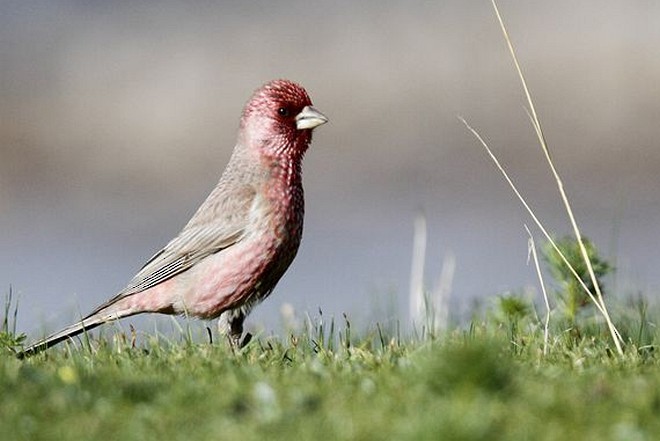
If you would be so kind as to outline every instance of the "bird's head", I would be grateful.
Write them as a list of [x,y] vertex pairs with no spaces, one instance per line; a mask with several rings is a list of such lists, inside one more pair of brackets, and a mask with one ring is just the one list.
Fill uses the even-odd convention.
[[287,80],[274,80],[257,89],[245,106],[241,120],[241,134],[243,145],[257,147],[263,155],[278,157],[284,156],[293,159],[301,159],[308,147],[311,140],[311,133],[314,128],[327,122],[327,118],[312,106],[311,100],[304,88],[297,84]]

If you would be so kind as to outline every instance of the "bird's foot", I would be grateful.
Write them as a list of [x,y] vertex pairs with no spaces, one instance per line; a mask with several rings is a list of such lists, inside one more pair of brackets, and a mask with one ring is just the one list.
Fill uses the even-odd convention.
[[228,335],[229,340],[231,345],[234,350],[239,350],[243,348],[251,341],[253,336],[251,333],[248,332],[243,335],[243,334]]
[[220,334],[226,336],[230,346],[233,351],[239,350],[246,346],[252,340],[252,334],[248,332],[243,335],[243,324],[245,316],[242,314],[223,314],[218,321],[218,329]]

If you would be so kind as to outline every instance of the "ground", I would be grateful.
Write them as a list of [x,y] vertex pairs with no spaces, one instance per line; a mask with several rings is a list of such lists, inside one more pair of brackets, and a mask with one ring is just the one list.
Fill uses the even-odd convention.
[[542,328],[527,320],[513,326],[492,319],[432,335],[406,339],[375,325],[356,337],[348,324],[323,328],[319,321],[278,336],[257,335],[244,349],[234,350],[222,339],[210,342],[202,326],[168,339],[160,335],[138,335],[137,341],[111,327],[102,335],[57,347],[26,360],[16,360],[6,347],[0,359],[0,439],[12,440],[67,439],[141,440],[242,439],[327,439],[566,440],[570,439],[649,440],[660,437],[660,370],[653,343],[641,345],[628,337],[624,355],[618,355],[609,342],[605,326],[593,326],[581,331],[553,329],[544,356]]

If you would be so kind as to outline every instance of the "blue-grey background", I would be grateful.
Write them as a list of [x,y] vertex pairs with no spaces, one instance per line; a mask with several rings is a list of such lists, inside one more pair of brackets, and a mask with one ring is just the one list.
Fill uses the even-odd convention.
[[[526,265],[527,239],[523,224],[530,221],[486,155],[456,117],[462,114],[491,144],[549,228],[560,235],[570,230],[524,109],[524,98],[489,2],[442,1],[231,2],[5,1],[0,3],[0,293],[12,288],[20,297],[19,330],[36,335],[69,322],[121,289],[143,262],[178,231],[215,184],[232,150],[240,109],[253,90],[269,79],[283,77],[301,82],[332,123],[318,129],[304,165],[307,208],[304,240],[297,259],[270,299],[257,308],[249,323],[277,330],[281,304],[290,303],[298,313],[348,314],[356,320],[390,320],[407,315],[413,220],[418,209],[425,211],[429,226],[427,277],[430,286],[438,276],[444,254],[453,253],[457,264],[452,295],[452,315],[457,318],[477,300],[537,284],[533,269]],[[657,295],[660,284],[660,123],[660,4],[647,1],[524,2],[501,1],[501,8],[525,71],[555,159],[583,229],[618,266],[616,289],[620,295]]]

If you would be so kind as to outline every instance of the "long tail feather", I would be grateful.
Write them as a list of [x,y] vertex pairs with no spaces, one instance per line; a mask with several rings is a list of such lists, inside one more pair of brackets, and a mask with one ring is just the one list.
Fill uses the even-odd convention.
[[71,325],[45,338],[34,343],[20,352],[16,354],[17,358],[22,359],[34,355],[74,336],[93,329],[102,324],[107,322],[131,315],[131,313],[114,312],[110,313],[102,311],[98,311],[79,322]]

